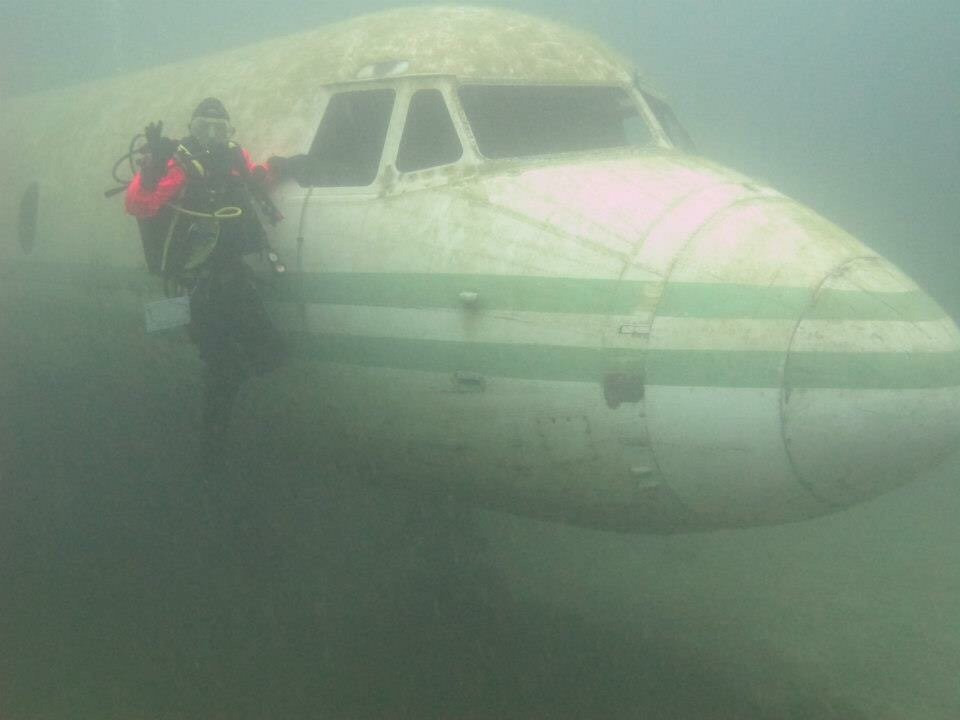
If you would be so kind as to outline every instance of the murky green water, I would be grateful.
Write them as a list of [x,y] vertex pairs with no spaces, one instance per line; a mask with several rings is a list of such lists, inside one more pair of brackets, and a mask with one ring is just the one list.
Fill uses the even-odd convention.
[[[9,303],[0,309],[0,597],[0,720],[162,720],[264,718],[616,718],[951,720],[960,716],[960,492],[956,457],[935,475],[862,507],[796,526],[673,538],[613,536],[470,511],[453,500],[386,485],[358,485],[312,457],[282,455],[269,424],[211,466],[194,436],[200,383],[170,383],[163,366],[127,367],[110,349],[110,322],[95,343],[68,320],[48,326],[44,341],[16,342]],[[953,3],[715,2],[508,3],[593,30],[632,55],[667,92],[705,154],[774,184],[853,232],[907,271],[959,317],[960,145],[957,138],[960,14]],[[52,1],[18,8],[2,19],[0,96],[220,48],[390,3],[304,9],[298,4],[171,3],[137,8],[121,3],[63,3]]]
[[[575,717],[740,718],[951,718],[960,708],[956,679],[960,674],[960,573],[954,559],[959,534],[955,460],[934,476],[866,505],[831,517],[791,526],[668,538],[618,536],[469,511],[453,499],[346,479],[309,454],[283,455],[283,440],[241,407],[238,436],[221,462],[209,463],[195,434],[200,384],[183,378],[153,391],[159,368],[130,368],[89,337],[84,352],[67,321],[44,341],[26,349],[8,321],[3,331],[17,351],[4,359],[2,478],[0,494],[0,718],[105,718],[420,717],[429,718]],[[52,360],[72,351],[72,371]]]

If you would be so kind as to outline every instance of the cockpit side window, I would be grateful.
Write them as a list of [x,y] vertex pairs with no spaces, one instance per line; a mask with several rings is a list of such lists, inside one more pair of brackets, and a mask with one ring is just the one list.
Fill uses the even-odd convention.
[[453,163],[460,159],[463,153],[463,148],[441,92],[435,89],[425,89],[415,92],[410,101],[405,125],[399,147],[396,166],[400,172],[411,172]]
[[331,97],[309,154],[308,184],[316,186],[331,186],[358,187],[370,185],[377,177],[395,97],[395,91],[391,89],[376,89],[336,93]]
[[680,123],[669,105],[655,96],[641,90],[642,95],[659,123],[675,147],[680,150],[691,153],[696,152],[696,148],[691,138],[685,129]]
[[464,85],[459,90],[460,99],[481,152],[487,158],[519,157],[653,144],[653,134],[641,116],[636,101],[623,89],[618,87],[580,86],[520,86]]

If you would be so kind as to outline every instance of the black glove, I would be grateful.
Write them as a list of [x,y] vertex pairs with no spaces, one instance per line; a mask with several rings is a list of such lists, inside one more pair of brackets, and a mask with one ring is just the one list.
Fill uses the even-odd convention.
[[145,129],[144,134],[146,141],[146,147],[152,158],[156,162],[164,164],[170,159],[176,150],[177,144],[171,139],[163,136],[162,132],[163,126],[162,122],[150,123]]
[[171,139],[162,135],[163,122],[150,123],[143,132],[146,139],[146,148],[149,156],[146,160],[141,171],[141,179],[144,189],[154,189],[157,183],[166,173],[168,160],[175,154],[177,147],[177,143]]
[[144,135],[148,148],[154,147],[162,138],[162,131],[163,125],[162,121],[148,124],[144,131]]
[[295,155],[290,157],[273,156],[268,159],[267,163],[270,170],[278,180],[294,179],[301,184],[306,184],[307,180],[308,160],[308,155]]
[[289,175],[289,159],[281,156],[273,156],[268,159],[267,164],[271,172],[277,179],[281,180],[286,179]]
[[250,174],[252,181],[261,185],[265,185],[266,183],[268,171],[262,166],[258,165],[253,168]]

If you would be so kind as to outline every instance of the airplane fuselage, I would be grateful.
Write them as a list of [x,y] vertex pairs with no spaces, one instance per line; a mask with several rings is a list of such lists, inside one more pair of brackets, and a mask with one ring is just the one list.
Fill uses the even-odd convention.
[[[277,138],[280,151],[307,156],[317,172],[277,186],[273,197],[286,219],[270,233],[289,271],[279,276],[263,268],[264,293],[294,352],[291,364],[266,383],[250,385],[247,412],[262,415],[295,453],[318,437],[344,472],[453,487],[480,503],[523,515],[630,532],[678,532],[794,521],[844,508],[915,478],[952,451],[960,434],[960,333],[944,311],[886,259],[807,208],[764,185],[686,151],[662,100],[634,80],[632,68],[611,63],[592,77],[490,75],[465,64],[461,73],[425,50],[441,23],[470,27],[500,12],[473,10],[448,17],[427,10],[394,13],[424,31],[421,59],[360,64],[350,78],[324,83],[286,126],[254,119],[257,100],[232,99],[260,147]],[[194,377],[198,360],[175,336],[142,333],[143,304],[158,297],[158,284],[143,271],[132,221],[121,238],[79,246],[98,226],[101,209],[79,224],[81,235],[5,256],[0,285],[7,302],[66,314],[95,333],[108,333],[133,363],[162,356],[179,377]],[[546,117],[534,130],[501,119],[559,108],[575,113],[588,147],[566,146],[568,129]],[[17,331],[23,349],[51,327],[40,316]],[[614,109],[636,125],[622,130],[608,115]],[[545,145],[525,155],[525,137]]]

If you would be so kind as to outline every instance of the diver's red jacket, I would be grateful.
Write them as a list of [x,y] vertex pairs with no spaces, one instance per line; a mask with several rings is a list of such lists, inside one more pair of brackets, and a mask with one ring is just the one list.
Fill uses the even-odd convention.
[[[127,188],[125,198],[125,208],[128,213],[138,218],[150,218],[156,216],[162,208],[179,196],[188,181],[187,174],[177,161],[172,158],[167,162],[167,172],[157,183],[153,190],[143,188],[141,172],[137,172]],[[274,175],[270,170],[269,165],[254,165],[246,148],[241,150],[249,172],[254,173],[259,169],[266,173],[267,186],[273,184]]]

